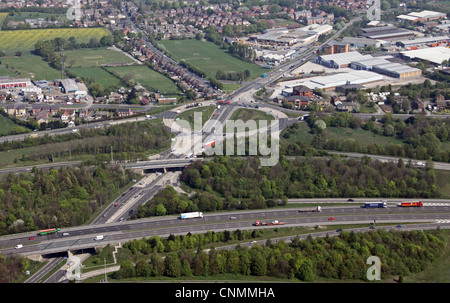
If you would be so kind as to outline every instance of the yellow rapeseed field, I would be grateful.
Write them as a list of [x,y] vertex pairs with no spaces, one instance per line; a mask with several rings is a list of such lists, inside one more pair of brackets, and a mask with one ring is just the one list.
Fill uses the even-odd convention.
[[73,36],[78,43],[86,43],[90,41],[90,39],[95,37],[99,39],[106,35],[110,35],[110,32],[105,28],[53,28],[49,29],[40,29],[18,30],[0,31],[0,50],[4,51],[27,50],[33,50],[37,41],[42,40],[48,40],[60,37],[68,39]]

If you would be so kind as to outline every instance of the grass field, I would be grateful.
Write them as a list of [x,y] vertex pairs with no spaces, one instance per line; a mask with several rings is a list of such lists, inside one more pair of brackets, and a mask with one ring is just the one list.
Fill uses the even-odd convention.
[[1,57],[0,60],[2,64],[0,66],[4,69],[0,69],[0,75],[6,75],[13,76],[10,74],[14,74],[11,70],[5,71],[6,66],[8,65],[10,69],[15,70],[18,76],[29,77],[33,80],[44,80],[44,79],[49,81],[61,78],[61,72],[53,68],[45,61],[40,56],[34,55],[26,51],[22,56],[18,57],[14,56],[9,56]]
[[215,76],[217,71],[221,70],[225,72],[240,72],[248,69],[251,73],[252,78],[259,77],[264,72],[264,68],[252,63],[244,61],[227,53],[226,49],[222,49],[217,45],[211,42],[207,42],[198,40],[164,40],[159,43],[167,50],[174,60],[179,61],[183,60],[187,63],[206,73],[208,77],[211,76]]
[[110,32],[105,28],[54,28],[50,29],[38,29],[22,30],[0,31],[0,49],[2,51],[18,51],[16,50],[26,51],[33,50],[37,41],[42,40],[50,40],[59,37],[66,38],[75,37],[76,41],[80,43],[85,43],[89,42],[91,38],[96,38],[100,40],[100,38],[106,35],[110,35]]
[[23,133],[29,131],[27,128],[16,124],[10,119],[2,115],[0,115],[0,136],[9,135],[7,134],[16,133]]
[[99,67],[85,67],[81,68],[72,68],[68,69],[68,71],[79,77],[86,79],[91,79],[95,81],[93,82],[99,83],[105,88],[112,86],[122,86],[124,85],[123,81]]
[[177,94],[181,92],[175,83],[170,79],[146,66],[131,66],[115,67],[111,67],[105,68],[109,71],[123,78],[124,76],[129,75],[134,79],[135,83],[139,83],[143,86],[149,90],[154,91],[159,90],[160,93],[169,95],[173,94]]
[[203,107],[199,107],[187,110],[183,112],[175,117],[180,119],[178,120],[184,120],[188,122],[189,122],[191,129],[194,129],[194,112],[198,112],[202,113],[202,126],[210,119],[216,108],[215,106],[207,106]]
[[65,51],[66,61],[66,67],[97,67],[103,64],[118,63],[135,63],[132,59],[125,55],[121,52],[107,49],[108,48],[101,48],[97,49],[82,49],[67,51]]

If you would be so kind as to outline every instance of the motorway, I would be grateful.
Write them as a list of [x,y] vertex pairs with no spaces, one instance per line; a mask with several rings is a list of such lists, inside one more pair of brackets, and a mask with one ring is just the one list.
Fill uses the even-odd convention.
[[[348,206],[322,206],[322,213],[298,213],[299,207],[291,208],[212,213],[205,214],[204,218],[181,220],[174,216],[157,217],[113,223],[89,225],[62,229],[60,233],[37,237],[36,232],[0,237],[1,254],[13,254],[18,253],[22,255],[45,254],[90,248],[96,246],[128,241],[133,239],[158,235],[163,237],[172,234],[202,233],[208,231],[217,231],[243,229],[268,228],[272,227],[256,227],[252,225],[255,220],[281,220],[286,222],[286,226],[309,226],[333,224],[370,224],[374,222],[379,223],[403,223],[410,222],[434,224],[436,226],[450,226],[450,200],[440,200],[440,202],[424,202],[424,207],[418,208],[405,208],[399,207],[394,203],[388,203],[388,207],[384,209],[370,209],[362,208],[357,204],[352,204]],[[98,235],[103,235],[104,239],[100,241],[93,240]],[[13,249],[16,244],[24,244],[22,249]],[[37,238],[34,240],[27,240],[32,236]],[[229,220],[232,215],[236,220]],[[330,222],[329,217],[336,218]],[[62,233],[70,233],[63,237]]]

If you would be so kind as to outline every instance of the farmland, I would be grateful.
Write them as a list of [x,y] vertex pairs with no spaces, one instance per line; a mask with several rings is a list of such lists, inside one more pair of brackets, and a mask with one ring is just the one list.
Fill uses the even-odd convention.
[[66,61],[66,67],[95,67],[100,66],[105,64],[118,63],[134,63],[134,61],[130,58],[121,52],[112,50],[105,48],[101,48],[97,49],[79,49],[75,50],[65,51]]
[[127,75],[133,79],[136,84],[139,83],[148,90],[153,91],[159,90],[160,93],[169,95],[172,94],[177,94],[181,92],[176,85],[172,80],[157,72],[151,69],[147,66],[141,65],[143,66],[132,66],[114,67],[110,67],[106,68],[107,70],[121,78],[123,78]]
[[75,76],[85,79],[91,79],[95,83],[100,83],[104,88],[113,87],[119,87],[125,84],[120,79],[109,73],[102,68],[98,67],[85,67],[81,68],[71,68],[67,70]]
[[214,43],[196,40],[165,40],[160,42],[160,44],[164,50],[168,52],[173,59],[180,62],[184,61],[185,62],[204,72],[208,77],[216,75],[216,72],[220,70],[224,72],[242,72],[248,69],[251,73],[251,77],[255,78],[264,72],[264,68],[252,63],[244,61],[231,55]]
[[1,58],[0,72],[0,76],[12,76],[16,75],[22,77],[29,77],[33,80],[49,80],[49,81],[57,79],[61,77],[61,72],[53,68],[45,61],[39,56],[26,52],[22,56],[18,57],[14,56],[6,56]]
[[42,40],[50,40],[59,37],[67,38],[74,37],[78,43],[85,43],[89,42],[91,38],[95,38],[99,39],[106,35],[110,35],[109,31],[104,28],[53,28],[51,29],[38,29],[22,30],[0,31],[0,42],[1,40],[0,49],[2,51],[26,51],[33,50],[37,41]]

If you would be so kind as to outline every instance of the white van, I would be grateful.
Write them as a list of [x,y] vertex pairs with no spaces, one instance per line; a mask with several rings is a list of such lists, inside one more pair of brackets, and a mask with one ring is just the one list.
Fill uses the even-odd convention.
[[23,247],[23,245],[21,244],[19,244],[15,246],[15,249],[19,249]]
[[97,236],[93,239],[96,241],[102,240],[104,237],[103,235],[98,235],[100,236]]

